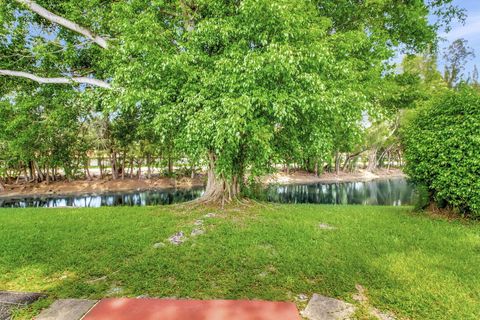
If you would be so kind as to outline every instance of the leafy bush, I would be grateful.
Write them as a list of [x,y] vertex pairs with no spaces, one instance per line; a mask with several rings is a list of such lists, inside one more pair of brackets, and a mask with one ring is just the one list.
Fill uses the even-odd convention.
[[424,185],[417,185],[415,192],[414,207],[415,211],[420,211],[426,208],[430,203],[430,193],[428,189],[429,188]]
[[472,88],[465,86],[455,91],[450,91],[437,97],[427,106],[419,111],[418,115],[408,124],[404,132],[405,155],[407,162],[406,171],[415,182],[427,187],[433,200],[439,203],[444,203],[458,211],[480,216],[480,93]]

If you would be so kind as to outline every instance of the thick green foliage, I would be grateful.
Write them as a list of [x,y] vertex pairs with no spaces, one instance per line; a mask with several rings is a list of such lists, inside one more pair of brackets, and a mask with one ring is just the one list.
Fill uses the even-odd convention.
[[480,94],[472,88],[464,87],[456,91],[450,91],[440,96],[419,112],[416,118],[412,120],[404,132],[405,138],[405,154],[407,161],[406,171],[414,181],[425,185],[429,188],[432,198],[439,203],[445,203],[462,212],[480,215]]
[[[214,155],[216,173],[227,179],[241,177],[247,172],[255,176],[271,168],[272,162],[301,162],[305,159],[319,161],[336,151],[348,151],[361,140],[361,122],[365,112],[374,117],[384,112],[384,101],[394,104],[405,99],[402,95],[391,100],[386,75],[391,71],[385,63],[400,46],[416,51],[435,45],[439,25],[429,23],[428,16],[434,14],[439,22],[446,23],[461,13],[449,0],[382,1],[232,0],[133,0],[129,1],[97,0],[37,0],[38,4],[106,38],[109,44],[106,51],[74,32],[43,19],[15,1],[0,0],[0,69],[27,71],[46,77],[63,75],[90,76],[110,82],[114,90],[91,88],[77,95],[78,102],[103,113],[105,136],[98,139],[107,141],[105,149],[111,154],[139,148],[139,152],[179,154],[197,162]],[[5,97],[18,92],[30,93],[33,85],[28,79],[0,77],[0,94]],[[18,101],[4,98],[4,103],[18,105]],[[90,94],[98,99],[86,102],[86,97]],[[59,96],[67,93],[58,88]],[[72,91],[80,89],[74,85]]]

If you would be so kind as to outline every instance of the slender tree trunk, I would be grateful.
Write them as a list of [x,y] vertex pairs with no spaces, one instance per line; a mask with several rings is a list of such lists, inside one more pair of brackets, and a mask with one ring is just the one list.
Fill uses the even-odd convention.
[[124,180],[125,176],[125,172],[126,156],[126,151],[124,151],[122,156],[121,173],[121,179]]
[[91,181],[92,180],[91,175],[89,169],[89,160],[87,157],[87,160],[86,160],[84,165],[85,171],[87,178],[88,181]]
[[319,176],[318,165],[318,160],[315,161],[314,170],[315,176],[317,177]]
[[372,171],[376,169],[377,165],[377,148],[374,148],[370,150],[368,156],[368,160],[367,171]]
[[337,150],[335,154],[335,173],[338,175],[340,171],[340,154]]
[[130,171],[129,175],[131,179],[133,179],[134,165],[134,159],[132,158],[130,158]]
[[47,162],[45,169],[46,177],[46,184],[49,185],[50,181],[50,179],[49,166]]
[[147,164],[147,179],[151,179],[151,155],[149,154],[147,154],[147,160],[146,158]]
[[139,158],[138,162],[138,166],[137,177],[140,181],[141,178],[142,170],[143,161],[143,158]]
[[99,167],[100,175],[100,179],[103,179],[103,168],[102,159],[103,158],[99,157],[97,159],[97,164]]
[[27,180],[31,181],[35,180],[35,175],[34,177],[35,171],[33,161],[29,161],[29,167],[28,165],[29,175],[29,179]]
[[173,160],[171,155],[169,153],[168,160],[168,171],[167,173],[170,178],[173,174]]
[[116,152],[112,150],[110,154],[110,158],[112,174],[112,178],[115,180],[118,179],[117,159],[117,157]]
[[34,168],[36,172],[36,178],[37,182],[42,182],[44,180],[44,176],[41,170],[36,161],[33,161]]

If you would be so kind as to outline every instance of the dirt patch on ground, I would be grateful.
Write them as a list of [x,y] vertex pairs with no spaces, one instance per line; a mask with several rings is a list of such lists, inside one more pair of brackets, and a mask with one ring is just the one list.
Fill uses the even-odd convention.
[[334,173],[325,173],[318,177],[311,173],[303,171],[297,171],[289,173],[281,172],[266,176],[261,179],[262,183],[269,184],[291,184],[314,183],[319,183],[350,182],[369,181],[378,179],[401,178],[407,177],[400,169],[389,169],[391,170],[382,169],[372,172],[361,170],[353,173],[341,172],[338,175]]
[[188,188],[202,186],[204,185],[204,177],[200,177],[193,179],[187,178],[177,179],[164,178],[152,179],[133,179],[115,180],[97,179],[89,181],[87,180],[69,181],[59,181],[48,184],[44,183],[33,183],[11,184],[5,185],[5,190],[0,192],[0,197],[33,196],[49,195],[47,196],[64,195],[87,194],[99,194],[113,192],[151,190],[156,190],[174,188]]

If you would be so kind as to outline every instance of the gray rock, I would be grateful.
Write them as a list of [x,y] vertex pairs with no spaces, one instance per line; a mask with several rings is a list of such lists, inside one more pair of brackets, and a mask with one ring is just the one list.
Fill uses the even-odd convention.
[[297,296],[297,300],[301,302],[304,302],[308,300],[308,296],[305,294],[302,293]]
[[198,219],[198,221],[197,219],[194,223],[195,226],[202,226],[203,224],[203,220]]
[[121,287],[112,287],[107,293],[107,295],[116,295],[121,293],[125,290]]
[[186,241],[186,239],[184,233],[181,231],[173,235],[167,240],[171,241],[169,242],[175,245],[179,245]]
[[217,215],[214,213],[208,213],[203,217],[208,218],[213,218]]
[[32,303],[44,295],[43,294],[37,293],[20,292],[0,291],[0,320],[6,320],[10,319],[11,313],[14,309],[24,307]]
[[160,248],[165,246],[165,243],[161,242],[157,243],[156,243],[152,246],[155,248]]
[[311,299],[308,303],[306,309],[302,312],[302,316],[310,320],[344,320],[351,319],[355,311],[355,307],[351,304],[347,303],[343,301],[327,297],[316,294],[314,294]]
[[375,308],[373,308],[370,310],[370,314],[380,320],[396,320],[396,317],[391,313],[387,312],[383,312]]
[[332,226],[325,223],[321,223],[317,226],[321,229],[326,230],[332,230],[336,229],[336,228]]
[[90,311],[97,302],[97,300],[71,299],[61,299],[54,302],[49,308],[42,311],[36,320],[78,320],[82,318],[88,311]]
[[192,229],[191,236],[193,237],[204,234],[205,232],[204,230],[200,229],[194,229],[193,231]]

